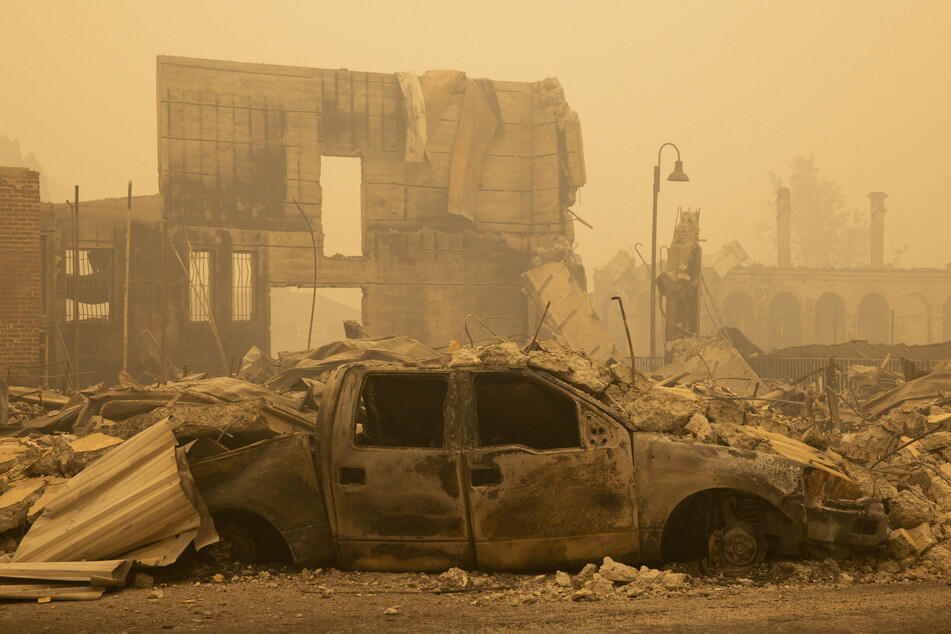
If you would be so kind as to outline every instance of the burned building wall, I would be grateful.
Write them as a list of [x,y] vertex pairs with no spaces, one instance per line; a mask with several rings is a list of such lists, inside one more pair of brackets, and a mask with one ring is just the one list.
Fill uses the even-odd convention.
[[[133,197],[131,213],[126,198],[81,201],[77,228],[80,257],[79,340],[77,364],[83,384],[112,379],[122,366],[125,330],[126,251],[130,248],[128,314],[128,367],[133,377],[156,380],[161,367],[163,270],[162,265],[164,199],[159,195]],[[268,263],[265,237],[258,231],[208,226],[190,227],[169,223],[165,255],[166,316],[165,325],[166,355],[174,368],[227,373],[253,342],[266,349],[270,327],[266,285],[262,283]],[[74,334],[72,300],[73,217],[68,204],[50,206],[55,220],[55,239],[51,244],[56,293],[49,318],[56,333],[53,349],[60,360],[72,355]],[[190,277],[201,278],[204,295],[195,290]],[[220,350],[215,338],[222,340]]]
[[5,379],[8,370],[10,380],[22,384],[36,384],[40,375],[43,355],[41,347],[45,342],[42,329],[43,317],[43,253],[47,238],[44,218],[40,203],[40,184],[38,172],[22,167],[0,167],[0,371]]
[[[556,79],[527,83],[473,79],[458,71],[389,74],[238,63],[160,56],[157,75],[160,186],[169,223],[189,227],[212,226],[260,231],[268,250],[268,284],[310,286],[313,282],[310,238],[296,201],[314,226],[318,252],[318,286],[363,288],[363,318],[370,331],[381,335],[397,332],[440,346],[463,336],[465,315],[475,313],[500,334],[527,333],[527,310],[519,279],[534,250],[574,236],[567,210],[585,179],[580,127]],[[360,208],[347,211],[360,217],[362,254],[350,258],[325,253],[321,179],[321,156],[357,157],[361,161]]]

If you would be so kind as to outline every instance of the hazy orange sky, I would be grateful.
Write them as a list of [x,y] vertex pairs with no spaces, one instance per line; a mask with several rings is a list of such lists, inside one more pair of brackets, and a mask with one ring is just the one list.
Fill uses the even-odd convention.
[[[589,269],[600,265],[617,250],[638,241],[650,244],[651,172],[659,145],[668,140],[680,146],[690,184],[663,183],[660,196],[660,241],[669,242],[677,206],[701,208],[701,233],[712,249],[737,238],[756,259],[773,262],[773,249],[754,237],[751,225],[771,218],[770,172],[785,173],[793,156],[814,154],[817,164],[840,183],[849,207],[867,211],[869,191],[887,191],[886,262],[900,245],[911,244],[902,264],[941,267],[951,260],[948,179],[951,169],[951,1],[653,2],[493,2],[373,2],[53,2],[0,0],[0,134],[20,140],[24,153],[33,152],[50,177],[64,186],[80,185],[83,199],[122,196],[130,178],[138,195],[157,192],[155,55],[162,54],[384,72],[455,68],[477,77],[530,81],[556,75],[583,124],[588,181],[574,210],[596,227],[591,231],[577,224],[578,247]],[[673,164],[673,153],[665,154],[662,170],[666,176]]]

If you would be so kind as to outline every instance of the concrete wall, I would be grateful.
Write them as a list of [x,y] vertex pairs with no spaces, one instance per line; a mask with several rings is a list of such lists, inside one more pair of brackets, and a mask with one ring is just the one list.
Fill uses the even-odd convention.
[[[585,178],[580,127],[556,79],[529,83],[494,81],[488,83],[497,101],[500,125],[488,143],[471,217],[449,212],[451,171],[460,138],[466,134],[465,107],[471,80],[465,78],[454,87],[438,117],[428,126],[427,159],[419,163],[406,161],[407,115],[401,90],[394,74],[250,64],[160,56],[157,74],[160,190],[165,196],[165,214],[170,223],[261,231],[266,237],[270,285],[313,285],[312,247],[294,199],[314,225],[318,250],[318,286],[361,287],[364,291],[364,322],[374,334],[402,333],[438,347],[464,336],[464,316],[474,312],[501,335],[528,332],[527,309],[519,281],[535,250],[574,236],[568,210]],[[323,252],[321,156],[359,156],[362,166],[359,218],[363,235],[362,255],[335,258]]]
[[41,355],[42,293],[42,262],[43,222],[40,202],[39,173],[26,168],[12,167],[0,167],[0,372],[5,374],[8,368],[11,382],[23,384],[35,384],[42,360]]

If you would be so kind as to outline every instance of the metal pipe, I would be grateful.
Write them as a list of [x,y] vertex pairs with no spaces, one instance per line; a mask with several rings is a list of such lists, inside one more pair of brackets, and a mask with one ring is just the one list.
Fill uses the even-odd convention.
[[629,347],[631,367],[631,373],[632,385],[634,384],[636,375],[635,376],[634,361],[634,352],[632,340],[622,299],[618,296],[614,296],[610,299],[617,301],[619,305]]
[[313,250],[313,286],[312,303],[308,333],[308,341],[307,348],[311,350],[311,341],[316,301],[318,270],[318,254],[316,242],[311,223],[296,199],[293,199],[293,201],[306,223],[311,237]]

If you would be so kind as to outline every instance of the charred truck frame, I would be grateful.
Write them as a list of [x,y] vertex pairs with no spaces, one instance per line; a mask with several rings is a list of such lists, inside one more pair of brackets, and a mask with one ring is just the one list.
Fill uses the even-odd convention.
[[544,372],[512,368],[419,369],[393,365],[358,363],[336,369],[324,390],[315,434],[292,434],[193,462],[191,470],[224,538],[215,555],[250,559],[275,546],[298,565],[336,565],[363,570],[441,570],[451,566],[500,570],[565,568],[606,556],[632,563],[706,558],[714,567],[746,567],[770,555],[790,555],[874,547],[885,541],[888,522],[880,502],[862,496],[859,487],[833,465],[799,443],[769,434],[774,454],[711,445],[689,444],[655,433],[636,431],[623,415]]

